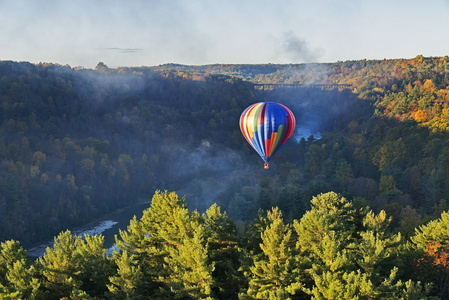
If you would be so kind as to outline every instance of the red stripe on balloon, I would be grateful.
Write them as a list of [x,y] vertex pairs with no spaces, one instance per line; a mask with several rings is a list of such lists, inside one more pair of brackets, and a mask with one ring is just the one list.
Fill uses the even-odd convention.
[[266,103],[263,103],[263,105],[260,111],[259,118],[259,124],[264,124],[265,118],[265,113]]
[[270,152],[271,140],[272,139],[265,139],[265,156],[268,157],[269,157]]

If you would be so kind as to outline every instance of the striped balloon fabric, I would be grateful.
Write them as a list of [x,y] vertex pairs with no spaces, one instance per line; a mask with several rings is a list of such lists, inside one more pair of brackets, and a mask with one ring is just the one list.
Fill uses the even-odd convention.
[[261,102],[252,105],[245,109],[240,118],[240,128],[244,137],[248,142],[257,152],[265,162],[265,168],[268,168],[268,163],[274,155],[291,136],[295,128],[295,118],[292,112],[284,105],[272,102]]

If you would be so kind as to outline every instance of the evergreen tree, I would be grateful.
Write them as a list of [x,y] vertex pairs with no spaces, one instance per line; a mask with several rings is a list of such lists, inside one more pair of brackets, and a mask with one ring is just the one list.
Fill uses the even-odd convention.
[[93,297],[103,297],[108,290],[107,287],[108,279],[115,271],[115,267],[112,260],[107,257],[107,249],[103,249],[104,241],[104,237],[101,235],[84,235],[77,247],[77,255],[79,258],[79,262],[81,269],[81,273],[79,277],[82,283],[81,288],[84,291],[89,295]]
[[241,299],[289,299],[299,291],[301,287],[301,276],[297,260],[301,258],[295,254],[295,249],[294,240],[292,236],[292,230],[289,225],[285,225],[282,218],[282,214],[278,208],[274,208],[272,211],[268,212],[267,218],[269,222],[269,226],[264,230],[261,236],[262,240],[260,247],[263,253],[254,257],[254,266],[250,268],[251,272],[250,276],[249,287],[247,293],[239,295]]
[[30,266],[27,252],[21,247],[19,242],[12,240],[1,242],[0,247],[0,299],[34,299],[38,297],[40,284],[37,274],[38,272],[34,266]]
[[214,279],[213,292],[214,296],[219,299],[236,299],[239,291],[247,285],[247,281],[241,269],[242,260],[244,260],[244,251],[239,245],[237,238],[237,227],[228,217],[226,212],[222,213],[218,204],[213,204],[203,215],[206,237],[208,246],[209,258],[210,262],[214,265],[214,271],[211,273]]
[[189,214],[184,198],[180,198],[174,193],[156,191],[152,199],[151,207],[144,211],[142,218],[138,221],[135,217],[128,227],[127,231],[120,231],[122,240],[117,240],[117,245],[121,251],[127,251],[132,261],[136,261],[142,273],[142,285],[146,287],[140,293],[155,298],[173,298],[192,297],[200,299],[208,298],[212,292],[213,279],[212,277],[213,265],[209,264],[208,251],[204,226],[200,215],[196,212]]
[[253,256],[262,253],[260,246],[262,242],[262,234],[270,224],[269,220],[266,213],[262,209],[258,209],[258,217],[252,222],[247,226],[245,228],[244,240],[245,240],[248,253],[249,256]]
[[[166,248],[168,255],[165,259],[165,267],[169,272],[167,277],[163,279],[168,285],[176,298],[180,298],[188,296],[198,299],[204,299],[208,298],[212,291],[213,280],[212,276],[213,266],[209,264],[208,253],[208,249],[205,242],[205,232],[204,228],[199,222],[180,217],[179,222],[172,227],[176,232],[171,231]],[[177,239],[170,239],[176,236],[180,237],[185,236],[179,240],[179,244],[169,244],[170,242],[175,243]]]
[[400,246],[401,238],[400,234],[395,235],[387,233],[387,228],[392,219],[386,217],[386,213],[382,210],[377,216],[371,211],[364,216],[363,223],[364,228],[359,232],[360,238],[357,242],[357,247],[355,255],[358,268],[363,271],[374,285],[380,285],[384,278],[390,275],[388,272],[398,263],[397,256],[398,254],[396,249]]
[[143,275],[136,261],[132,261],[126,250],[114,253],[114,260],[117,266],[117,274],[109,278],[111,284],[108,284],[108,288],[110,292],[108,296],[112,299],[146,299],[146,298],[141,291],[142,287],[143,279],[142,281]]
[[68,230],[57,236],[52,247],[47,248],[43,257],[38,259],[43,268],[44,286],[46,290],[46,299],[59,299],[65,297],[77,298],[96,297],[102,297],[107,290],[106,283],[108,279],[113,273],[112,262],[106,257],[106,249],[103,249],[104,238],[101,236],[91,236],[85,235],[84,238],[73,234]]
[[[121,240],[116,237],[116,244],[118,248],[122,253],[118,254],[114,253],[114,259],[119,268],[124,268],[124,270],[118,272],[117,277],[124,277],[122,278],[116,278],[115,282],[121,281],[125,282],[129,280],[129,276],[141,279],[136,284],[132,284],[133,294],[136,296],[151,295],[164,284],[158,281],[158,277],[163,271],[162,267],[166,253],[163,248],[163,242],[149,226],[144,229],[144,224],[148,224],[148,210],[144,210],[141,220],[137,220],[135,216],[130,222],[130,224],[125,231],[120,230]],[[115,288],[109,287],[110,291],[118,295],[130,293],[129,287],[117,285]],[[129,261],[125,261],[125,253],[129,256]],[[150,235],[149,230],[154,235]],[[111,281],[115,284],[112,278]]]
[[399,244],[401,239],[400,235],[387,234],[386,229],[390,221],[382,211],[378,216],[374,214],[366,208],[355,208],[351,202],[336,193],[331,192],[312,198],[312,209],[305,214],[299,222],[295,221],[294,226],[298,236],[297,249],[310,260],[311,267],[307,272],[310,276],[310,281],[306,283],[304,291],[317,299],[396,299],[425,293],[419,283],[410,282],[404,283],[397,278],[398,268],[394,265],[400,265],[395,250]]

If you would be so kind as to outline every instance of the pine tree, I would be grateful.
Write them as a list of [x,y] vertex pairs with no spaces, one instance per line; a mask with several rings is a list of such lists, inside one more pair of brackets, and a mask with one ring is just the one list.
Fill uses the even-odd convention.
[[126,250],[120,252],[115,252],[114,256],[114,260],[117,266],[117,274],[109,278],[110,282],[108,285],[109,291],[110,291],[109,298],[114,299],[146,299],[141,291],[142,290],[143,276],[139,266],[137,265],[136,261],[132,261]]
[[[147,223],[148,215],[148,210],[144,210],[141,220],[137,220],[135,216],[130,222],[130,224],[125,231],[120,230],[121,240],[116,237],[117,247],[121,252],[126,252],[129,257],[129,268],[135,267],[133,271],[141,273],[141,275],[132,275],[127,272],[119,272],[116,276],[124,276],[122,279],[116,278],[117,281],[127,281],[129,276],[134,276],[138,278],[140,282],[132,283],[135,288],[133,292],[134,296],[142,295],[151,295],[162,287],[162,283],[158,281],[158,277],[163,271],[162,267],[164,263],[164,258],[167,254],[163,247],[163,240],[154,233],[150,235],[151,228],[144,229],[144,224],[148,227]],[[110,286],[109,289],[116,294],[129,293],[128,288],[118,285],[112,291]],[[123,259],[123,253],[118,254],[114,253],[114,259],[119,267],[127,262],[120,262],[119,259]]]
[[43,268],[44,285],[48,291],[45,297],[48,299],[59,299],[65,297],[77,298],[96,297],[101,297],[107,291],[106,282],[113,272],[111,261],[106,257],[106,249],[103,249],[104,238],[101,236],[89,236],[85,235],[84,239],[71,233],[69,230],[61,233],[56,237],[52,248],[48,247],[43,257],[38,259]]
[[123,241],[117,240],[117,244],[120,251],[127,251],[132,261],[136,261],[142,273],[142,283],[146,288],[142,293],[153,298],[173,298],[192,297],[200,299],[208,298],[211,294],[213,265],[209,264],[208,251],[206,240],[205,231],[201,217],[197,212],[190,214],[185,204],[185,199],[179,197],[174,193],[155,191],[150,208],[144,211],[142,218],[138,220],[134,217],[126,231],[119,232]]
[[[357,232],[356,228],[360,227],[361,216],[348,200],[332,192],[314,197],[311,201],[313,207],[305,213],[299,222],[295,220],[293,225],[298,236],[296,247],[300,253],[308,259],[311,267],[309,272],[310,276],[305,285],[305,292],[318,296],[320,288],[328,287],[328,291],[321,290],[325,294],[334,293],[333,290],[342,292],[341,288],[337,288],[337,286],[343,286],[344,282],[337,282],[337,279],[341,279],[345,271],[355,271],[356,267],[351,252],[355,247],[354,243],[357,236]],[[333,283],[330,282],[331,278]]]
[[278,208],[274,208],[272,211],[268,212],[267,218],[269,222],[269,226],[264,230],[261,236],[262,240],[261,246],[262,254],[254,258],[254,265],[251,269],[251,276],[247,293],[239,295],[241,299],[289,299],[301,289],[301,275],[299,271],[296,259],[298,259],[294,250],[294,241],[292,235],[292,230],[290,226],[284,224],[281,213]]
[[176,226],[180,229],[180,233],[185,235],[184,239],[180,241],[180,244],[173,247],[169,246],[166,248],[169,255],[165,259],[166,266],[169,271],[169,275],[165,279],[169,287],[174,293],[176,298],[181,298],[187,296],[193,297],[197,299],[206,299],[211,295],[213,282],[212,275],[213,267],[208,262],[208,250],[204,238],[204,227],[200,224],[196,222],[192,222],[192,224],[188,224],[188,228],[184,228]]
[[115,271],[114,265],[111,259],[107,257],[107,250],[103,248],[104,242],[104,237],[101,235],[84,235],[76,250],[76,254],[79,258],[78,260],[80,265],[81,271],[79,278],[82,283],[80,289],[93,297],[103,297],[108,290],[107,287],[108,279]]
[[386,229],[391,220],[382,212],[376,215],[366,208],[355,208],[351,202],[336,193],[331,192],[312,198],[312,209],[303,216],[300,221],[293,224],[298,236],[297,249],[310,260],[311,266],[307,271],[310,276],[309,280],[305,285],[304,291],[317,299],[401,299],[406,295],[411,296],[425,293],[419,283],[410,282],[406,283],[400,281],[397,276],[398,268],[394,265],[401,265],[395,249],[399,246],[401,239],[400,235],[387,234]]
[[214,281],[214,285],[212,288],[214,296],[219,299],[236,299],[239,292],[247,283],[242,271],[239,271],[241,267],[241,263],[244,258],[244,254],[243,250],[239,245],[237,238],[237,227],[228,217],[225,211],[223,214],[217,204],[213,204],[203,215],[205,229],[205,233],[208,245],[209,259],[214,266],[214,270],[212,274]]
[[39,294],[40,283],[37,275],[38,271],[34,266],[30,265],[27,252],[21,247],[19,242],[12,240],[1,242],[0,247],[0,299],[35,299]]
[[81,282],[77,278],[81,271],[78,267],[78,263],[75,253],[76,245],[80,241],[70,231],[66,231],[55,237],[53,248],[47,248],[43,257],[39,258],[44,270],[43,273],[45,280],[45,286],[48,290],[48,295],[49,299],[59,299],[63,297],[69,297],[71,293],[72,289],[81,287]]
[[401,243],[401,234],[388,234],[386,230],[392,219],[386,217],[386,213],[382,210],[377,216],[371,211],[365,215],[363,222],[364,227],[362,231],[359,232],[360,238],[357,243],[357,251],[355,256],[357,261],[357,265],[362,269],[369,279],[374,285],[379,285],[385,277],[389,276],[391,271],[393,266],[398,263],[397,250]]

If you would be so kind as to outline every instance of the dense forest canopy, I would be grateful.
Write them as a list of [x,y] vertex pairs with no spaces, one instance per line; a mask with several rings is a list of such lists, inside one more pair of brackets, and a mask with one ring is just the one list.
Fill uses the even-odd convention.
[[[178,297],[205,298],[211,296],[226,299],[225,291],[243,298],[289,296],[327,298],[333,293],[349,295],[365,292],[366,298],[385,293],[397,300],[409,293],[426,293],[426,283],[430,295],[447,296],[448,277],[447,218],[449,186],[449,57],[418,57],[411,59],[346,61],[326,64],[185,66],[172,64],[150,67],[112,69],[100,62],[94,70],[52,64],[0,61],[0,236],[2,253],[19,249],[16,240],[24,247],[134,203],[149,200],[157,190],[171,190],[187,197],[181,205],[187,233],[186,238],[163,236],[132,248],[131,235],[148,234],[154,225],[132,222],[115,258],[105,258],[99,236],[84,240],[65,232],[54,243],[72,243],[83,258],[87,253],[84,247],[96,247],[97,252],[90,258],[105,267],[102,290],[90,291],[81,277],[69,290],[56,292],[57,281],[38,267],[52,265],[52,252],[47,252],[38,265],[27,264],[20,253],[16,257],[28,275],[27,296],[51,291],[62,297],[84,292],[93,297],[102,297],[108,292],[119,298],[135,293],[166,297],[169,290]],[[270,170],[263,170],[260,159],[242,137],[238,125],[240,114],[248,105],[260,101],[273,101],[286,104],[296,116],[298,128],[310,126],[321,138],[299,136],[288,141],[272,161]],[[327,237],[341,253],[324,252],[324,245],[297,240],[307,234],[306,222],[328,217],[329,211],[318,210],[324,194],[331,201],[345,201],[343,216],[351,219],[344,230],[327,223]],[[203,274],[177,275],[172,262],[161,280],[154,279],[159,268],[165,268],[160,253],[147,253],[146,243],[157,248],[172,239],[185,248],[197,246],[195,262],[205,262],[197,268]],[[260,279],[269,274],[270,251],[287,255],[280,265],[287,274],[282,285],[276,278]],[[354,245],[368,252],[369,241],[383,244],[384,249],[372,267],[363,262],[363,254],[352,251]],[[213,206],[219,218],[226,212],[219,236],[234,250],[220,248],[207,213]],[[12,293],[15,288],[9,269],[0,263],[0,285]],[[299,87],[261,90],[254,87],[254,83],[296,83]],[[274,236],[285,249],[271,249],[269,229],[277,232]],[[343,88],[321,88],[315,84],[348,84]],[[221,272],[235,272],[234,282],[226,281]],[[228,256],[222,260],[232,267],[219,265],[220,256],[231,253],[245,257]],[[179,248],[163,248],[174,257],[182,252]],[[152,283],[147,290],[138,290],[141,280]],[[309,256],[305,261],[290,261],[300,254]],[[348,282],[357,283],[352,291],[343,288]],[[438,278],[427,274],[433,268],[439,269]],[[202,285],[186,280],[195,278],[202,277]],[[339,261],[337,269],[329,265],[329,259]],[[409,278],[406,261],[416,275]],[[274,279],[276,288],[259,289],[264,285],[271,286]],[[353,254],[360,262],[354,264],[349,261]],[[330,290],[331,277],[339,282]],[[186,213],[185,205],[199,212]],[[234,260],[246,262],[236,267]],[[162,295],[153,294],[158,288]]]
[[276,207],[264,213],[260,210],[257,218],[241,231],[222,209],[214,203],[204,214],[187,209],[185,198],[179,198],[176,193],[156,191],[148,208],[140,219],[134,217],[126,230],[121,231],[113,257],[108,257],[103,246],[104,240],[101,235],[78,236],[66,231],[59,234],[43,256],[32,263],[18,241],[10,240],[0,244],[0,297],[8,299],[405,299],[447,299],[449,274],[447,259],[449,213],[443,212],[440,218],[419,229],[408,243],[399,234],[388,230],[391,220],[383,210],[377,214],[365,206],[347,199],[333,192],[325,193],[312,198],[311,207],[301,218],[286,222],[281,211]]

